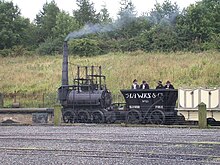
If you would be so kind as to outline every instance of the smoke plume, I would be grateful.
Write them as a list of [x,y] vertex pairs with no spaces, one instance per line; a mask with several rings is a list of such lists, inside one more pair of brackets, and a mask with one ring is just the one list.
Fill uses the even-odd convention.
[[[135,14],[133,14],[129,9],[122,12],[121,11],[120,17],[115,21],[111,23],[103,24],[87,24],[81,29],[80,30],[69,33],[67,37],[66,36],[65,41],[68,41],[75,38],[79,38],[90,34],[101,33],[103,33],[118,30],[127,25],[136,19],[138,19]],[[178,11],[171,12],[170,14],[166,16],[156,11],[152,11],[149,16],[142,16],[146,19],[153,25],[162,25],[160,26],[169,25],[173,25],[175,22],[176,17],[179,15]]]
[[133,21],[136,18],[135,15],[131,14],[127,11],[124,11],[122,16],[119,18],[114,22],[106,24],[87,24],[81,29],[80,30],[69,33],[67,37],[66,36],[65,41],[68,41],[75,38],[79,38],[83,36],[90,35],[88,34],[103,33],[113,31],[120,29],[125,26],[129,23]]

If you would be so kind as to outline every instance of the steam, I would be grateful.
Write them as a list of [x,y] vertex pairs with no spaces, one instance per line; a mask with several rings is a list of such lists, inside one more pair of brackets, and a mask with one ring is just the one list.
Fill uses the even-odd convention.
[[[79,38],[90,34],[103,33],[104,33],[121,29],[123,27],[124,27],[136,19],[138,19],[135,14],[133,14],[129,9],[124,11],[120,14],[120,16],[115,22],[104,24],[87,24],[81,29],[80,30],[69,33],[67,37],[66,36],[65,41],[68,41],[75,38]],[[175,22],[176,18],[179,14],[178,11],[176,11],[167,15],[162,16],[161,14],[155,11],[152,11],[149,16],[141,16],[143,17],[149,21],[152,25],[158,25],[162,26],[167,25],[173,25]]]
[[124,10],[123,15],[114,22],[105,24],[87,24],[81,29],[80,30],[69,33],[67,37],[66,36],[65,41],[68,41],[75,38],[79,38],[83,36],[85,36],[91,34],[100,33],[104,33],[121,29],[123,27],[127,24],[131,22],[135,19],[136,19],[135,15],[134,15],[130,13],[132,12]]
[[158,24],[163,26],[164,25],[172,25],[174,24],[176,19],[179,14],[179,12],[177,11],[174,12],[169,14],[170,15],[166,15],[162,16],[157,12],[156,13],[155,11],[151,13],[149,17],[147,17],[150,22],[154,24]]
[[88,24],[86,25],[81,29],[80,30],[69,33],[67,37],[66,36],[65,41],[67,41],[71,39],[77,38],[88,35],[88,34],[103,33],[113,31],[120,28],[121,27],[117,24]]

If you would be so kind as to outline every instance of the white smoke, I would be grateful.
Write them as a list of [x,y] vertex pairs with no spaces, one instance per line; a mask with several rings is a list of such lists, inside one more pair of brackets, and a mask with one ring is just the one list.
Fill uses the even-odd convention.
[[[126,10],[121,13],[120,18],[119,18],[114,22],[106,24],[87,24],[81,29],[80,30],[69,33],[67,37],[66,36],[65,41],[68,41],[75,38],[79,38],[90,34],[103,33],[118,30],[125,26],[136,19],[137,19],[136,15],[129,11],[130,10]],[[158,24],[162,26],[166,25],[170,25],[174,24],[176,17],[180,14],[177,12],[172,13],[168,16],[165,16],[161,17],[160,13],[159,13],[155,11],[151,13],[150,16],[144,16],[150,23],[154,24]]]
[[69,33],[67,37],[66,36],[65,41],[67,41],[71,39],[77,38],[88,35],[89,34],[102,33],[112,31],[117,29],[120,27],[118,27],[114,24],[104,24],[106,25],[98,24],[88,24],[86,25],[81,29],[80,30]]
[[129,13],[131,12],[125,12],[127,11],[123,12],[123,16],[115,21],[115,22],[110,23],[106,24],[87,24],[81,29],[80,30],[69,33],[67,37],[66,36],[65,41],[67,41],[75,38],[79,38],[83,36],[90,35],[88,34],[103,33],[113,31],[120,29],[130,22],[132,22],[136,17],[132,14]]
[[177,17],[179,14],[179,12],[178,11],[171,13],[168,15],[161,16],[160,13],[159,13],[155,11],[153,12],[151,12],[150,16],[147,17],[148,20],[153,24],[162,25],[160,26],[167,25],[171,25],[175,24],[175,21]]

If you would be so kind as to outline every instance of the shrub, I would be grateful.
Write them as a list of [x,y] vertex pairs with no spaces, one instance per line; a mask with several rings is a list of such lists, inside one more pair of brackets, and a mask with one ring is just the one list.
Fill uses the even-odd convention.
[[40,44],[36,51],[38,54],[43,55],[52,55],[62,53],[62,46],[63,42],[62,39],[58,38],[54,39],[51,38],[47,39],[44,43]]
[[31,55],[32,53],[22,46],[14,46],[10,49],[6,49],[0,50],[0,55],[4,57],[11,56],[15,57],[18,56]]
[[4,50],[0,50],[0,56],[6,57],[11,55],[12,54],[12,50],[10,49],[2,49]]
[[120,41],[120,50],[123,52],[127,52],[125,51],[130,52],[135,51],[141,48],[140,47],[138,40],[135,38],[130,38],[132,39],[124,40]]
[[69,41],[69,51],[71,54],[75,54],[81,56],[89,56],[103,54],[104,52],[100,47],[100,43],[96,40],[85,38],[83,39],[76,39]]

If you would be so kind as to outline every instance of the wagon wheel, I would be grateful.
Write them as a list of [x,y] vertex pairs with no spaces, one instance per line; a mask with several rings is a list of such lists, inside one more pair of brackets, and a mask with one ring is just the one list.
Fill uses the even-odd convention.
[[181,114],[177,115],[176,120],[176,124],[183,125],[185,122],[185,116],[184,115],[180,113]]
[[80,111],[79,111],[77,116],[78,122],[83,123],[88,123],[90,118],[89,114],[86,110],[82,110]]
[[151,112],[149,118],[149,120],[151,124],[155,124],[160,125],[165,123],[165,115],[163,111],[159,110],[155,110]]
[[94,111],[92,114],[92,116],[93,120],[91,120],[95,123],[104,123],[104,121],[105,121],[103,112],[99,111]]
[[126,118],[127,123],[136,124],[140,123],[141,121],[141,115],[139,111],[135,110],[131,110],[127,113]]
[[75,117],[74,113],[71,112],[71,111],[67,111],[63,113],[63,119],[64,123],[73,123],[75,119]]

